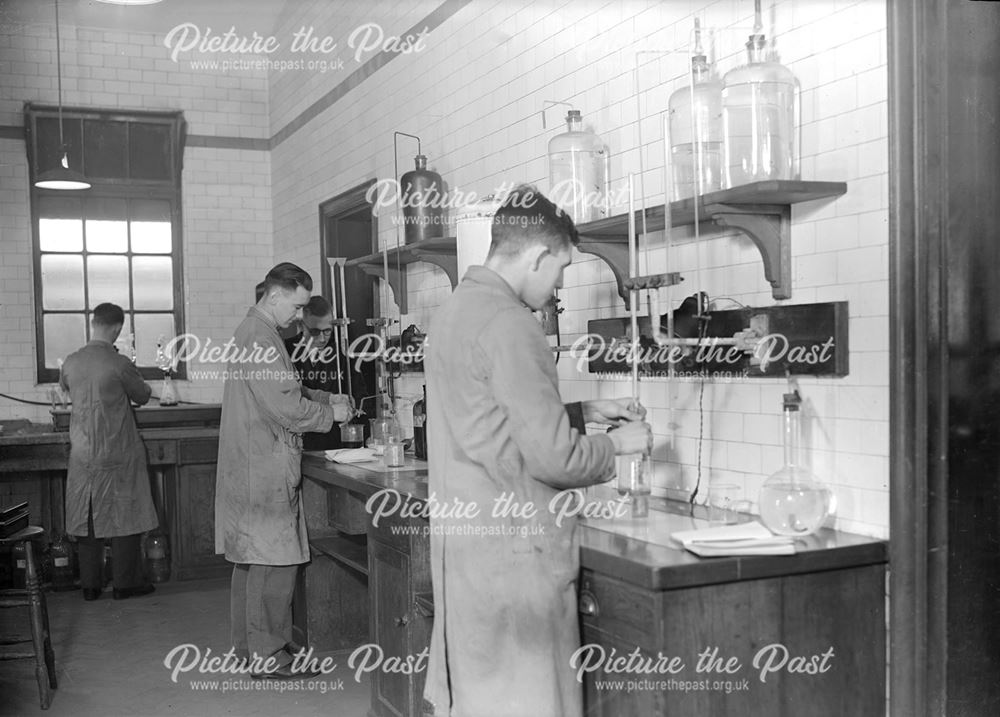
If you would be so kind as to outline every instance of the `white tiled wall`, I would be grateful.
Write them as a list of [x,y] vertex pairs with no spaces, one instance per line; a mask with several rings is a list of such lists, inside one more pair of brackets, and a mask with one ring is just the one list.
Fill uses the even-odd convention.
[[[189,146],[184,154],[183,189],[183,244],[186,329],[204,341],[225,342],[253,300],[253,288],[272,264],[271,169],[269,151],[222,149]],[[66,105],[107,108],[183,110],[190,135],[268,139],[266,71],[229,73],[193,67],[189,62],[172,62],[159,34],[110,32],[73,26],[64,14],[62,28],[63,100]],[[48,386],[36,386],[27,165],[23,140],[0,140],[0,244],[3,248],[0,270],[0,324],[5,340],[0,345],[0,392],[31,400],[47,400]],[[37,24],[3,25],[0,35],[0,125],[23,126],[23,102],[56,103],[55,41],[52,23],[46,18]],[[221,399],[220,380],[195,379],[179,383],[180,399],[203,403]],[[0,417],[24,417],[47,422],[48,410],[0,398]],[[192,372],[209,367],[193,364]]]
[[[740,63],[752,20],[753,0],[596,0],[512,2],[473,0],[427,35],[423,51],[398,56],[286,138],[298,117],[375,53],[355,59],[348,37],[361,23],[378,23],[386,36],[404,33],[441,5],[435,0],[408,3],[308,0],[287,4],[275,31],[285,50],[270,59],[321,59],[288,52],[288,38],[305,26],[336,39],[338,49],[323,59],[343,59],[344,69],[223,70],[191,61],[219,59],[187,53],[175,64],[158,35],[63,28],[66,104],[147,109],[183,109],[192,135],[282,139],[271,151],[189,147],[185,153],[184,188],[185,283],[188,330],[224,342],[252,299],[253,287],[273,261],[295,260],[319,278],[318,203],[369,180],[394,176],[393,131],[419,135],[430,164],[452,188],[484,195],[509,182],[546,183],[546,142],[561,130],[562,107],[548,111],[546,129],[539,114],[545,100],[571,101],[611,148],[613,189],[633,172],[642,203],[662,202],[662,114],[669,94],[682,83],[693,16],[718,30],[716,47],[722,72]],[[793,302],[850,301],[851,375],[844,379],[800,379],[813,468],[838,491],[840,528],[882,536],[888,532],[888,349],[886,23],[884,0],[782,0],[766,4],[765,30],[802,85],[802,178],[847,181],[847,195],[792,208]],[[739,482],[750,497],[781,461],[778,428],[783,381],[700,384],[652,379],[640,387],[657,435],[656,491],[684,497],[695,485],[700,452],[702,481]],[[7,340],[0,344],[0,392],[44,400],[46,388],[34,386],[27,175],[23,142],[0,139],[0,319]],[[753,305],[773,305],[757,251],[742,234],[713,233],[698,240],[689,229],[674,231],[668,251],[663,233],[643,237],[648,270],[680,270],[687,280],[668,297],[674,302],[698,289]],[[0,35],[0,125],[20,125],[23,101],[55,102],[54,43],[49,22]],[[567,274],[561,322],[563,344],[581,334],[592,318],[624,315],[607,266],[593,256],[579,254]],[[409,314],[401,322],[423,326],[451,288],[442,271],[419,263],[409,268]],[[578,373],[565,356],[558,365],[566,400],[626,394],[629,384]],[[206,379],[180,390],[198,400],[218,399],[219,382]],[[45,412],[0,399],[0,416],[47,417]],[[395,244],[394,210],[379,210],[380,241]],[[410,168],[415,147],[401,143],[399,172]],[[403,382],[402,394],[416,395],[420,377]]]
[[[427,36],[426,50],[396,58],[273,150],[275,254],[318,271],[317,204],[369,179],[393,177],[392,135],[397,130],[419,135],[430,165],[451,187],[486,195],[505,182],[545,182],[546,141],[561,130],[561,109],[549,110],[546,130],[539,114],[545,100],[571,101],[611,147],[614,186],[632,172],[648,203],[662,202],[662,113],[669,94],[681,84],[694,13],[718,30],[716,47],[722,72],[740,64],[752,22],[753,1],[683,2],[605,0],[518,2],[474,0]],[[837,490],[840,528],[881,536],[888,532],[888,353],[886,13],[883,0],[788,0],[766,4],[765,30],[802,85],[802,176],[806,179],[847,181],[849,193],[838,199],[794,206],[792,215],[793,297],[788,303],[842,300],[850,301],[851,374],[845,379],[802,379],[797,382],[805,400],[805,431],[814,470]],[[640,386],[657,435],[656,491],[683,497],[693,489],[698,473],[699,426],[703,426],[701,451],[702,497],[708,481],[738,482],[752,499],[764,478],[781,466],[779,419],[784,380],[705,384],[654,379]],[[672,292],[674,302],[697,289],[752,305],[774,305],[757,252],[743,235],[714,233],[695,242],[689,229],[674,232],[669,251],[662,233],[645,236],[650,271],[668,266],[685,274],[683,289]],[[561,323],[563,344],[585,331],[588,319],[624,314],[607,267],[593,256],[578,255],[566,278]],[[347,51],[344,73],[271,72],[271,134],[358,67]],[[409,267],[409,314],[401,322],[424,325],[450,287],[442,271],[420,264]],[[289,34],[304,24],[341,30],[334,34],[343,49],[353,25],[332,22],[341,5],[314,0],[297,4],[277,30]],[[566,400],[627,394],[628,383],[580,374],[566,357],[558,365]],[[363,21],[380,23],[386,34],[401,33],[437,4],[414,3],[403,17],[395,4],[366,6]],[[382,209],[378,216],[381,242],[396,243],[392,209]],[[404,144],[399,154],[400,172],[409,168],[414,149]],[[404,395],[419,392],[419,377],[404,384]],[[639,56],[638,86],[633,77]]]

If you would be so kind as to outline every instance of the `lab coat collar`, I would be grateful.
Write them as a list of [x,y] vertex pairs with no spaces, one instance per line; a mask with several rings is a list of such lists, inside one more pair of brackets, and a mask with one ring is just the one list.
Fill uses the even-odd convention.
[[507,295],[514,301],[520,304],[524,303],[515,293],[511,286],[501,276],[491,269],[480,265],[473,265],[468,268],[463,280],[473,283],[496,289]]
[[248,312],[247,317],[254,316],[260,320],[276,333],[279,333],[276,322],[272,317],[261,310],[255,305],[253,305]]

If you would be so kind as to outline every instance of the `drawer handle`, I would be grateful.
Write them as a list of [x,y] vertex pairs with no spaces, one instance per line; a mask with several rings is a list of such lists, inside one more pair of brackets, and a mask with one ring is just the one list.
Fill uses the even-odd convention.
[[395,622],[396,626],[401,627],[405,626],[409,623],[409,618],[407,615],[401,616],[403,617],[396,618]]
[[584,615],[597,617],[600,613],[599,604],[595,595],[589,591],[584,590],[580,592],[579,601],[579,612]]

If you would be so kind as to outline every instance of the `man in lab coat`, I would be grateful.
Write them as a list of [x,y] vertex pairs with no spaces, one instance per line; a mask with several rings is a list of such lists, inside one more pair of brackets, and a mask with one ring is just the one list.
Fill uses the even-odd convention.
[[[330,392],[347,387],[346,371],[351,371],[351,385],[355,401],[359,402],[365,395],[365,384],[363,375],[353,369],[349,361],[341,360],[339,348],[334,337],[334,325],[333,308],[323,296],[312,296],[303,309],[301,332],[285,340],[285,344],[302,384],[306,387]],[[309,451],[342,448],[339,426],[334,426],[328,433],[306,433],[303,437],[303,449]],[[343,371],[338,383],[338,371]]]
[[281,263],[267,273],[262,296],[236,330],[224,385],[216,489],[216,550],[234,564],[231,588],[231,636],[237,655],[251,657],[252,676],[281,679],[305,676],[291,671],[291,605],[298,566],[310,560],[305,518],[300,502],[302,432],[329,430],[334,421],[347,418],[348,398],[300,385],[279,332],[302,318],[302,307],[308,302],[313,283],[309,274],[292,263]]
[[111,537],[113,597],[117,599],[141,596],[153,592],[153,586],[144,582],[140,546],[141,533],[156,528],[158,523],[151,495],[145,447],[140,437],[130,401],[142,406],[150,399],[151,389],[130,360],[117,352],[114,345],[123,327],[125,317],[121,306],[103,302],[94,308],[91,321],[91,340],[82,348],[67,357],[60,373],[60,384],[71,396],[70,445],[66,493],[66,525],[68,534],[78,536],[81,583],[85,600],[97,600],[103,587],[101,576],[105,538]]
[[[485,265],[471,267],[453,294],[433,316],[426,346],[429,441],[429,495],[443,505],[463,507],[439,518],[431,511],[431,561],[435,612],[425,695],[437,714],[461,717],[565,717],[582,714],[582,688],[569,661],[579,645],[575,584],[579,567],[574,516],[558,520],[553,500],[568,497],[562,490],[592,485],[612,478],[615,454],[646,452],[651,439],[650,427],[641,421],[645,409],[629,410],[627,400],[590,401],[566,407],[560,399],[553,355],[538,321],[529,312],[540,310],[560,284],[578,236],[571,219],[531,187],[518,187],[493,218],[491,247]],[[625,424],[617,431],[585,437],[580,429],[585,421]]]

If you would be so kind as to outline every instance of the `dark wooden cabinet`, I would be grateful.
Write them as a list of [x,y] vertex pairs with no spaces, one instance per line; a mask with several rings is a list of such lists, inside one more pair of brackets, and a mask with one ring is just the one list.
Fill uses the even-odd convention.
[[[368,548],[371,621],[371,642],[383,649],[386,658],[417,659],[429,646],[432,620],[429,539],[427,532],[428,520],[418,518],[404,519],[394,515],[381,518],[378,527],[368,526]],[[372,711],[379,717],[397,717],[421,714],[422,696],[426,672],[426,655],[422,662],[424,669],[415,674],[390,673],[377,671],[372,673]]]
[[[605,672],[601,669],[584,676],[587,716],[654,715],[720,715],[740,717],[879,715],[885,713],[885,565],[869,566],[662,590],[645,589],[587,569],[582,571],[580,585],[582,643],[625,657],[638,648],[642,657],[679,657],[684,667],[676,673]],[[718,660],[715,669],[698,670],[699,657],[707,652]],[[730,671],[720,669],[734,658]]]
[[173,446],[164,450],[166,455],[176,454],[176,462],[164,473],[171,556],[172,579],[181,580],[223,576],[229,573],[231,565],[215,552],[215,491],[218,438],[182,438],[175,441],[160,441]]

